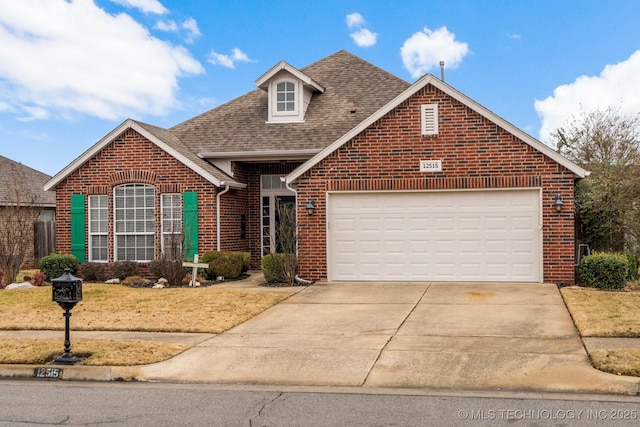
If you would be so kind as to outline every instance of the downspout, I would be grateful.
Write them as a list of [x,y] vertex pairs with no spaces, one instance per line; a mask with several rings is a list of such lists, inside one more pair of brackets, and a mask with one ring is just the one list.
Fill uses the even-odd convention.
[[221,211],[220,200],[222,195],[226,193],[230,190],[230,186],[223,181],[222,181],[220,186],[226,186],[224,190],[216,195],[216,225],[217,251],[220,252],[221,248],[221,244],[220,240],[221,236],[220,226],[221,222]]
[[[295,213],[296,235],[296,258],[300,257],[299,256],[298,247],[298,226],[299,228],[297,211],[298,197],[297,190],[290,186],[290,183],[284,180],[286,188],[293,192],[295,194],[296,206]],[[300,278],[297,274],[294,279],[296,283],[306,286],[313,284],[313,281],[308,280]]]

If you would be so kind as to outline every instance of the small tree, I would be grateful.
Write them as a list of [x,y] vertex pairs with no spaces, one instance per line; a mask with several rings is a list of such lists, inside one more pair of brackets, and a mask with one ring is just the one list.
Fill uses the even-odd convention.
[[169,233],[163,234],[164,243],[161,255],[159,259],[150,263],[149,268],[152,274],[156,276],[165,278],[170,285],[179,286],[187,273],[187,271],[182,265],[184,257],[183,255],[185,242],[184,236],[179,225],[175,225],[176,231]]
[[557,129],[553,135],[559,152],[582,167],[590,171],[591,175],[579,182],[576,188],[576,211],[583,240],[594,249],[604,251],[636,250],[640,237],[640,186],[637,182],[640,178],[640,114],[633,116],[623,115],[618,109],[610,107],[604,110],[584,111],[581,118],[571,120],[565,127]]
[[282,268],[285,284],[290,285],[294,284],[298,269],[298,262],[296,254],[297,250],[296,217],[295,203],[278,200],[276,204],[276,225],[275,229],[277,248],[277,253],[288,254],[291,256],[277,257],[282,264]]
[[[15,165],[11,165],[8,170],[0,172],[12,177],[9,186],[4,189],[7,197],[0,209],[0,269],[4,270],[6,275],[4,283],[7,284],[15,282],[21,266],[33,245],[34,223],[38,218],[40,211],[38,197],[31,192],[26,186],[27,178]],[[4,286],[0,282],[0,287]]]

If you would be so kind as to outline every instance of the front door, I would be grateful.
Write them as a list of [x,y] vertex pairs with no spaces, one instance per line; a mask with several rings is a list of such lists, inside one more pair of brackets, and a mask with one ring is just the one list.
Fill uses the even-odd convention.
[[261,178],[261,224],[262,256],[273,253],[291,252],[295,250],[295,193],[286,188],[279,175],[263,175]]

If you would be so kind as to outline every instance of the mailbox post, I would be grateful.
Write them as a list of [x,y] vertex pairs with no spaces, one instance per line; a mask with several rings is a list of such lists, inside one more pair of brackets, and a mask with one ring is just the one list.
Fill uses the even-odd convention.
[[80,301],[82,301],[82,280],[73,276],[68,268],[66,268],[63,275],[58,278],[52,280],[52,300],[60,305],[65,311],[64,315],[65,319],[65,331],[64,354],[55,359],[53,363],[58,364],[71,365],[76,363],[80,360],[71,353],[70,344],[70,334],[69,319],[71,316],[71,309]]

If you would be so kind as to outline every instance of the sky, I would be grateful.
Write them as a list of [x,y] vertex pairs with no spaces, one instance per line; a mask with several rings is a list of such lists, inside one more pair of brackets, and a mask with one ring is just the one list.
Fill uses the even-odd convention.
[[396,1],[304,0],[0,0],[0,155],[53,176],[128,118],[168,128],[255,89],[255,80],[281,60],[299,69],[343,49],[411,83],[427,72],[440,77],[439,61],[445,61],[444,81],[509,122],[542,141],[551,145],[550,133],[589,110],[613,107],[628,115],[640,114],[640,1],[630,0],[401,0]]

